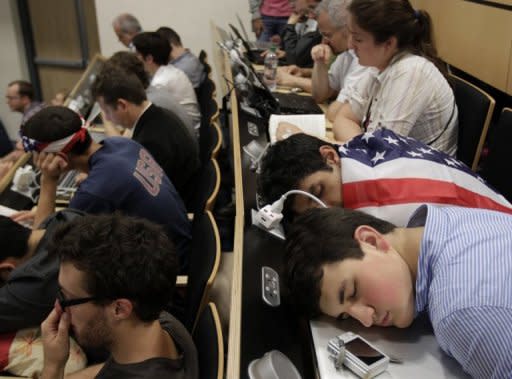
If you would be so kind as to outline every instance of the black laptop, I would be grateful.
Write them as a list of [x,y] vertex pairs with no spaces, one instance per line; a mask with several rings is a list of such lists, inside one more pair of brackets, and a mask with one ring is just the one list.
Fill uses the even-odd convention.
[[241,40],[246,50],[247,57],[249,61],[255,64],[264,65],[264,57],[260,55],[267,49],[265,49],[252,47],[249,43],[241,34],[237,28],[231,24],[228,24],[231,29],[237,38]]

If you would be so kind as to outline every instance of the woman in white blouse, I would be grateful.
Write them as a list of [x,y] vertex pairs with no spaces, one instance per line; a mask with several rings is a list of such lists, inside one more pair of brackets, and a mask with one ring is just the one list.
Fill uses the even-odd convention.
[[457,148],[458,114],[453,92],[446,78],[446,68],[437,56],[432,35],[431,19],[428,13],[422,10],[414,10],[408,0],[353,0],[349,7],[349,26],[350,32],[349,45],[358,57],[360,65],[376,67],[377,71],[369,73],[348,90],[348,99],[337,113],[333,127],[335,139],[344,141],[364,132],[386,127],[404,136],[412,137],[447,153],[454,156]]

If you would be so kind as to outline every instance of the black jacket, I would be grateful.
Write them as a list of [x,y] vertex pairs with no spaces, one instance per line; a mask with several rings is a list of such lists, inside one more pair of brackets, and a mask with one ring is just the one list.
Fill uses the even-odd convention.
[[197,142],[185,125],[175,114],[166,109],[153,105],[151,105],[144,113],[137,122],[132,139],[144,146],[151,154],[162,168],[175,187],[183,200],[187,197],[188,188],[190,180],[199,168],[199,154]]
[[294,64],[300,67],[312,67],[314,63],[311,56],[311,51],[314,46],[321,43],[322,38],[321,34],[317,31],[306,33],[300,39],[296,32],[294,24],[287,24],[282,33],[282,38],[283,48],[286,53],[287,64]]

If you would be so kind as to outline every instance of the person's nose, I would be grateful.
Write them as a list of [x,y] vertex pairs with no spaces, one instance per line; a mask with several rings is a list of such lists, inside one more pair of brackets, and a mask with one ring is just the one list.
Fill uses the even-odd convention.
[[348,308],[347,313],[353,318],[358,320],[362,324],[366,327],[369,327],[373,325],[375,314],[375,310],[374,308],[363,303],[359,301],[354,303]]
[[348,48],[351,49],[355,50],[355,46],[353,42],[353,38],[351,34],[349,34],[347,40]]

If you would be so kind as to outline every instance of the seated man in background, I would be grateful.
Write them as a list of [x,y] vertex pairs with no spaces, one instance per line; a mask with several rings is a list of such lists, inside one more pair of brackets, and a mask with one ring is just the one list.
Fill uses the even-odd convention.
[[199,154],[197,141],[176,115],[151,103],[147,98],[142,84],[136,76],[127,72],[116,66],[106,65],[98,75],[92,87],[92,95],[98,102],[106,119],[129,130],[133,131],[132,139],[146,148],[163,170],[183,199],[187,197],[193,184],[191,181],[199,167]]
[[164,310],[172,297],[178,269],[178,262],[173,246],[161,228],[147,221],[114,214],[108,215],[87,216],[64,225],[55,233],[50,253],[58,257],[60,268],[58,279],[60,290],[54,308],[41,326],[45,358],[42,378],[62,378],[64,365],[69,356],[68,336],[72,330],[80,346],[97,349],[106,348],[112,355],[105,363],[88,367],[80,373],[84,377],[109,378],[160,378],[164,377],[198,379],[198,366],[197,353],[191,337],[181,323]]
[[162,88],[168,90],[168,95],[172,97],[184,107],[191,118],[196,123],[200,123],[200,113],[195,91],[190,81],[185,73],[171,64],[169,64],[170,47],[168,41],[155,32],[146,32],[137,35],[133,40],[137,55],[143,63],[146,71],[150,74],[151,78],[150,88]]
[[[8,84],[6,95],[7,104],[11,111],[22,113],[21,125],[27,122],[27,120],[43,108],[44,108],[45,104],[34,99],[34,92],[32,84],[26,81],[21,80],[17,80]],[[14,150],[0,158],[0,170],[4,171],[9,168],[24,154],[22,145],[18,142]],[[0,175],[1,178],[4,175]]]
[[287,63],[290,65],[296,65],[300,67],[313,67],[313,62],[311,56],[311,48],[321,42],[321,36],[317,29],[317,23],[315,19],[314,9],[320,0],[296,0],[293,5],[294,11],[290,16],[286,25],[282,33],[282,43]]
[[[261,173],[258,179],[258,192],[265,204],[274,202],[289,190],[297,189],[312,193],[329,206],[357,209],[403,227],[412,213],[421,204],[455,205],[476,208],[482,208],[512,213],[512,206],[506,199],[491,188],[477,175],[462,163],[411,138],[404,138],[385,128],[372,133],[361,135],[342,145],[333,144],[303,133],[296,134],[269,147],[261,162]],[[284,213],[290,221],[296,214],[319,205],[306,196],[294,195],[286,199]]]
[[366,326],[384,326],[408,327],[419,313],[428,312],[436,339],[442,349],[461,364],[463,369],[474,378],[510,378],[512,374],[512,287],[509,279],[512,268],[512,215],[486,210],[455,207],[440,207],[424,205],[415,212],[404,229],[366,214],[341,208],[314,209],[298,217],[287,235],[284,276],[290,299],[296,305],[297,311],[311,317],[323,313],[335,317],[347,315],[356,319]]
[[57,258],[48,256],[48,243],[58,225],[82,216],[82,212],[69,209],[56,213],[43,222],[38,229],[31,230],[4,216],[0,216],[0,239],[2,243],[2,248],[0,252],[0,333],[14,332],[21,329],[38,326],[46,317],[53,307],[58,288],[57,280],[59,265]]
[[[322,103],[338,95],[337,100],[330,104],[326,115],[331,122],[344,101],[346,96],[343,90],[346,86],[357,81],[368,68],[359,65],[358,60],[353,51],[348,49],[348,12],[347,7],[349,0],[323,0],[317,7],[315,11],[319,30],[323,38],[322,43],[313,47],[311,54],[314,64],[313,69],[303,69],[294,66],[278,69],[278,84],[300,88],[311,93],[317,103]],[[338,55],[334,60],[333,54]]]
[[170,54],[170,64],[183,71],[188,77],[194,88],[198,88],[206,77],[205,69],[203,65],[195,55],[190,52],[190,50],[183,47],[180,36],[172,29],[168,27],[159,27],[156,32],[168,41],[171,49]]
[[197,137],[198,129],[184,107],[173,98],[169,96],[168,92],[165,88],[159,87],[149,87],[150,82],[148,73],[145,70],[142,61],[136,57],[135,53],[124,51],[119,51],[112,55],[105,63],[105,67],[111,64],[119,67],[124,70],[137,76],[141,82],[146,92],[147,99],[155,105],[166,109],[177,116],[190,132],[193,135]]
[[41,169],[41,183],[40,194],[34,222],[35,228],[49,215],[54,212],[57,187],[60,175],[72,169],[88,174],[87,178],[81,183],[70,202],[68,207],[90,213],[109,213],[119,210],[125,214],[144,218],[164,226],[170,238],[176,246],[182,265],[182,269],[186,267],[191,236],[191,226],[182,200],[169,179],[147,150],[136,142],[126,138],[116,137],[107,138],[100,143],[93,141],[84,126],[83,120],[73,111],[64,107],[47,107],[32,118],[22,128],[22,137],[25,149],[34,152],[34,161],[37,167]]
[[113,20],[112,25],[114,31],[117,36],[119,41],[125,46],[133,50],[133,46],[132,41],[135,35],[142,32],[142,28],[138,20],[132,15],[127,13],[124,13],[119,15]]

